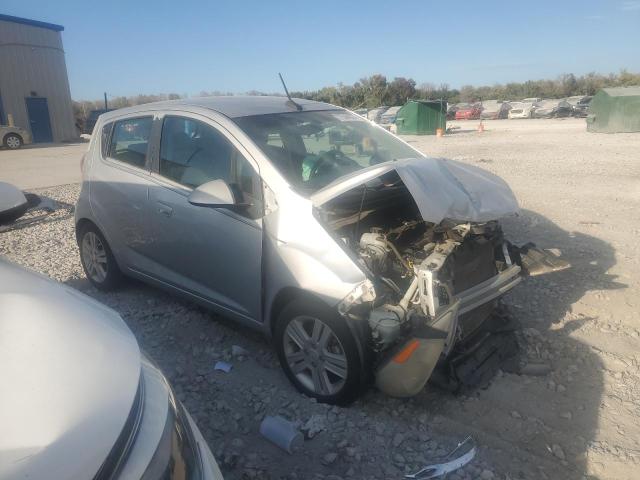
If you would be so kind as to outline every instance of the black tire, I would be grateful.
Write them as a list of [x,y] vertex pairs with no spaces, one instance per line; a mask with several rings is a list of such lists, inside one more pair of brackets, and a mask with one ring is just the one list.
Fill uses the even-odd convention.
[[14,133],[10,133],[5,136],[3,140],[3,144],[6,148],[11,149],[18,149],[22,147],[23,143],[23,139],[18,135]]
[[[78,237],[78,242],[80,253],[81,262],[86,275],[90,282],[98,289],[104,291],[110,291],[119,287],[123,281],[123,276],[108,244],[106,240],[98,228],[90,222],[81,227]],[[90,244],[92,239],[98,239],[100,246],[95,250],[104,252],[104,263],[99,262],[104,268],[104,275],[96,274],[97,270],[91,266],[92,262],[88,251],[84,247],[85,241]]]
[[[345,405],[355,400],[362,390],[366,375],[363,374],[365,367],[360,357],[357,340],[344,319],[331,309],[318,301],[297,299],[293,301],[284,308],[278,317],[274,337],[275,346],[282,368],[289,379],[297,389],[306,395],[315,398],[320,402],[332,404]],[[335,339],[329,342],[328,349],[321,349],[323,353],[317,358],[313,358],[317,365],[329,365],[329,369],[336,368],[337,363],[332,366],[325,355],[331,355],[344,358],[346,362],[346,376],[342,378],[330,371],[325,369],[326,378],[334,391],[322,393],[310,387],[311,378],[307,378],[305,383],[300,377],[312,377],[312,369],[306,369],[296,373],[292,369],[287,356],[298,354],[308,358],[302,350],[291,350],[298,348],[298,344],[294,343],[288,332],[288,327],[295,320],[297,325],[305,325],[308,334],[313,332],[313,321],[320,321],[324,326],[329,328]],[[301,359],[300,365],[308,361]],[[331,385],[332,380],[337,382]],[[307,340],[313,341],[311,337]]]

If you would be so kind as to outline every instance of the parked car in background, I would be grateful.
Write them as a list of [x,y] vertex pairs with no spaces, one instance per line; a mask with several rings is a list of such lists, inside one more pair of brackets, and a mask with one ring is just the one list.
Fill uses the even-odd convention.
[[21,127],[5,125],[0,125],[0,144],[6,148],[11,149],[18,149],[25,145],[32,144],[32,137],[29,131]]
[[[325,403],[348,403],[359,394],[367,378],[374,377],[379,389],[390,395],[408,397],[422,390],[439,361],[465,372],[476,371],[466,361],[492,366],[504,352],[494,344],[486,349],[480,345],[492,338],[490,318],[497,299],[521,282],[520,250],[505,241],[497,219],[519,210],[513,193],[503,180],[480,168],[448,160],[428,158],[397,137],[344,109],[324,103],[281,97],[230,97],[198,98],[141,105],[101,115],[83,165],[83,183],[75,211],[76,231],[82,265],[89,280],[99,289],[116,289],[123,275],[132,276],[188,298],[271,336],[285,374],[300,391]],[[476,347],[481,353],[465,356]]]
[[588,108],[593,96],[574,96],[566,99],[566,100],[572,107],[572,112],[573,116],[580,117],[586,117],[588,112]]
[[523,103],[533,103],[533,104],[542,100],[541,98],[537,97],[528,97],[530,98],[525,98],[520,102]]
[[532,110],[532,118],[557,118],[568,117],[573,114],[573,108],[567,101],[558,99],[548,99],[537,102]]
[[0,368],[3,386],[0,404],[2,431],[0,438],[0,479],[66,479],[71,480],[131,478],[157,480],[207,479],[220,480],[222,476],[211,452],[193,420],[175,396],[162,372],[140,349],[133,334],[116,312],[76,290],[19,267],[0,258]]
[[367,119],[376,123],[380,123],[381,118],[382,114],[390,107],[385,106],[381,106],[370,110],[367,113]]
[[381,115],[379,124],[384,127],[388,128],[395,123],[396,117],[398,112],[403,106],[394,106],[389,108]]
[[510,103],[499,100],[488,100],[482,102],[482,110],[480,116],[481,119],[502,119],[507,118],[510,107]]
[[446,117],[447,120],[451,120],[455,119],[455,114],[458,109],[460,104],[448,104],[447,110]]
[[456,111],[455,116],[455,120],[466,120],[479,119],[481,112],[481,108],[480,104],[467,104],[463,105],[460,105]]
[[533,113],[534,105],[533,103],[514,102],[510,104],[511,108],[509,111],[508,116],[509,119],[514,119],[531,118]]

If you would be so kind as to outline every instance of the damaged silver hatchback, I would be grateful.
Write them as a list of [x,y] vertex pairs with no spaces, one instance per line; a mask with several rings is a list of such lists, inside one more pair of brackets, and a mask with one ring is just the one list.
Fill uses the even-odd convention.
[[110,112],[99,117],[83,165],[83,184],[76,210],[76,230],[82,263],[90,281],[99,289],[115,288],[124,274],[163,287],[262,331],[272,338],[285,373],[299,390],[323,402],[344,403],[354,399],[371,377],[382,391],[395,396],[413,396],[423,388],[435,368],[491,340],[488,324],[498,299],[519,283],[525,267],[554,269],[560,264],[538,248],[518,249],[504,240],[498,219],[519,210],[513,194],[503,180],[481,169],[452,161],[429,158],[388,132],[357,115],[329,104],[278,97],[212,97],[151,104]]

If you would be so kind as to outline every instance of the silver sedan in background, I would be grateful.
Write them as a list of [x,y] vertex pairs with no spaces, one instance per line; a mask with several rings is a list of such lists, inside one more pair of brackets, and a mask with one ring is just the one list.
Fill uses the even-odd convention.
[[0,377],[2,381],[0,400],[0,479],[122,480],[127,479],[162,480],[218,480],[222,478],[215,460],[197,427],[173,393],[164,375],[139,348],[134,336],[116,312],[79,292],[0,259]]

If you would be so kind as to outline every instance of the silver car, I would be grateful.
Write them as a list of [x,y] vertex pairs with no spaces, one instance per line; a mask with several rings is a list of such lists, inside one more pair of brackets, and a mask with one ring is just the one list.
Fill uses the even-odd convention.
[[385,130],[344,109],[327,104],[281,97],[208,97],[143,105],[103,114],[97,122],[83,166],[83,183],[76,210],[76,233],[85,273],[98,289],[116,288],[124,275],[137,278],[186,297],[271,336],[285,373],[299,390],[324,402],[344,403],[353,399],[372,376],[380,389],[392,396],[412,396],[424,387],[436,364],[458,357],[484,336],[483,327],[498,299],[521,280],[520,252],[504,240],[497,219],[519,210],[510,188],[499,178],[479,168],[447,160],[429,158]]
[[0,479],[65,479],[69,480],[104,479],[147,479],[152,480],[179,479],[220,480],[222,476],[206,443],[192,419],[174,395],[164,375],[140,350],[134,336],[116,312],[77,291],[0,259],[0,376],[3,380],[0,398]]
[[24,145],[32,144],[32,137],[29,131],[21,127],[6,125],[0,125],[0,144],[6,148],[11,149],[18,149]]

